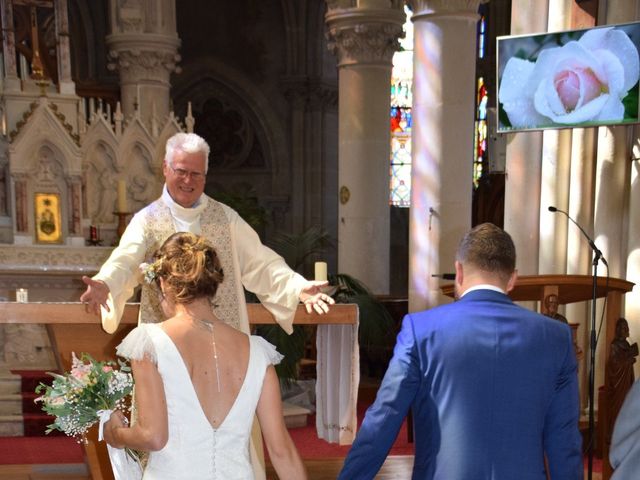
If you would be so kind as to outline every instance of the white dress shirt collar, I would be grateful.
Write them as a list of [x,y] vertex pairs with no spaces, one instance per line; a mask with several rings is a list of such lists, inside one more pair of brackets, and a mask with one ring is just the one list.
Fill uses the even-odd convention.
[[505,294],[506,294],[506,292],[500,288],[494,285],[488,284],[480,284],[471,287],[461,294],[460,297],[461,298],[468,293],[477,290],[491,290]]

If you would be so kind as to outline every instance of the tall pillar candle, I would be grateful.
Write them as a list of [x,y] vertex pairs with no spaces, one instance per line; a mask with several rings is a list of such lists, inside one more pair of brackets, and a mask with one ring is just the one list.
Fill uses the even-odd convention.
[[128,211],[127,206],[127,193],[126,184],[125,180],[120,179],[122,180],[118,180],[117,189],[117,205],[119,213],[124,213]]
[[315,280],[318,281],[327,281],[328,277],[327,276],[327,263],[325,262],[315,262]]

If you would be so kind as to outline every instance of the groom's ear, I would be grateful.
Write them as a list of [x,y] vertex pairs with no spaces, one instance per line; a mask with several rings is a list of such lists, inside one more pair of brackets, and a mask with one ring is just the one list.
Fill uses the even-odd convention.
[[512,273],[509,278],[507,285],[506,290],[507,293],[511,292],[515,286],[518,277],[518,273],[517,269],[512,272]]
[[464,271],[463,266],[460,262],[456,260],[454,264],[455,272],[455,283],[460,286],[461,286],[464,281]]

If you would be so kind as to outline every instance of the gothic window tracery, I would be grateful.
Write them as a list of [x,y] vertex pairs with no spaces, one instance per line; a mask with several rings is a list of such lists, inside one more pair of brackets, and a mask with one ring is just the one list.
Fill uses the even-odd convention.
[[232,105],[215,98],[209,98],[203,104],[201,108],[194,111],[196,133],[206,139],[210,146],[209,168],[234,169],[241,167],[262,168],[267,165],[262,145],[253,126],[243,113]]

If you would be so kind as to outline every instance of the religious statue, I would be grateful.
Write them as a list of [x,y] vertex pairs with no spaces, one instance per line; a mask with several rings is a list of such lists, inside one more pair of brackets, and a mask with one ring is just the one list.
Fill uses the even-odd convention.
[[554,294],[550,294],[545,297],[544,302],[545,312],[544,310],[544,315],[562,322],[565,323],[569,323],[566,317],[558,312],[559,302],[558,295]]
[[626,339],[629,335],[629,328],[627,320],[621,317],[616,324],[615,337],[611,344],[607,367],[610,383],[608,387],[610,395],[610,419],[615,419],[629,390],[634,382],[634,369],[633,365],[636,361],[639,351],[637,342],[631,345]]
[[583,351],[578,344],[577,337],[577,332],[578,324],[574,323],[570,324],[569,323],[566,317],[558,312],[559,303],[558,294],[552,293],[545,297],[543,304],[544,306],[543,314],[548,317],[570,325],[572,331],[572,335],[575,353],[578,360],[582,358]]

